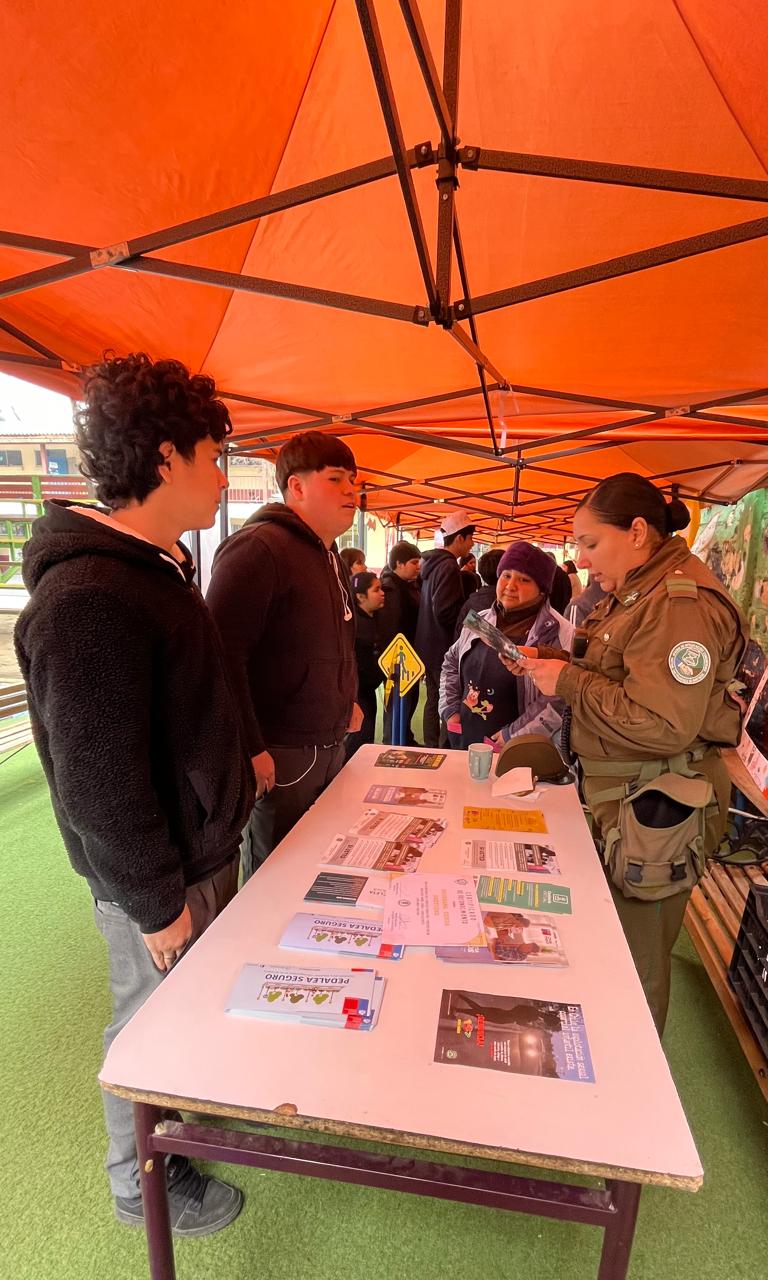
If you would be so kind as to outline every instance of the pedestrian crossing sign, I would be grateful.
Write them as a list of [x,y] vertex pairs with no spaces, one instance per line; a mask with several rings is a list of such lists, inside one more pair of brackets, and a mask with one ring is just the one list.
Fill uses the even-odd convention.
[[424,664],[403,634],[398,633],[393,639],[379,658],[379,666],[386,676],[388,685],[392,682],[395,672],[399,665],[400,673],[400,691],[401,695],[405,693],[422,678],[425,672]]

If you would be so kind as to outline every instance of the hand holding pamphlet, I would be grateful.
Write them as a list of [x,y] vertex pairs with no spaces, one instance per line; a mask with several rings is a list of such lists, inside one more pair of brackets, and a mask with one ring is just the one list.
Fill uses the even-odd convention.
[[469,610],[464,619],[463,625],[477,634],[484,644],[493,649],[502,656],[513,662],[523,663],[527,661],[526,657],[513,642],[509,639],[495,626],[486,619],[482,618],[475,610]]

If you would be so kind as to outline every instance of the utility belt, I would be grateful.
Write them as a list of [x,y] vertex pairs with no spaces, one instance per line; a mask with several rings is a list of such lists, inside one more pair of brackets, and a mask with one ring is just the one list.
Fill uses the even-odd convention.
[[713,786],[709,779],[693,767],[706,757],[719,756],[718,747],[703,746],[665,759],[638,761],[607,761],[579,757],[584,779],[627,777],[627,782],[587,795],[590,807],[617,801],[618,809],[614,824],[604,833],[602,855],[613,884],[627,897],[650,901],[658,901],[693,888],[705,869],[705,836],[707,823],[717,810]]

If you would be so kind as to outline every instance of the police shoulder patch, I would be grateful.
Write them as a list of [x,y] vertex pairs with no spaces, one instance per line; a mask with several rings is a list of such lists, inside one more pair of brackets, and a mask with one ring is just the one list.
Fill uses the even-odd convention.
[[667,578],[665,584],[668,596],[672,599],[697,599],[698,595],[698,587],[696,581],[680,575],[680,571],[676,571],[676,575],[672,577]]
[[705,679],[711,667],[711,657],[707,647],[697,641],[685,641],[677,644],[671,650],[668,657],[668,665],[674,679],[680,683],[690,685],[696,684]]

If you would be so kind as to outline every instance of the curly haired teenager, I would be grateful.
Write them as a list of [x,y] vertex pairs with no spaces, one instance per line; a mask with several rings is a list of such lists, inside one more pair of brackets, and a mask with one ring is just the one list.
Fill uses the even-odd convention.
[[[105,1048],[236,892],[240,832],[253,803],[253,776],[214,625],[194,581],[191,557],[178,540],[183,531],[212,525],[226,481],[217,463],[232,424],[210,378],[191,374],[181,363],[136,354],[106,359],[88,372],[76,429],[84,473],[95,485],[99,508],[49,501],[24,550],[24,580],[31,597],[16,626],[15,645],[27,688],[36,746],[50,787],[53,808],[70,861],[91,889],[96,923],[107,944],[114,1017],[105,1034]],[[177,1235],[204,1235],[226,1226],[242,1207],[242,1193],[173,1156],[167,1174],[172,1228]],[[107,1167],[118,1220],[133,1225],[143,1221],[131,1102],[103,1094],[109,1145]]]

